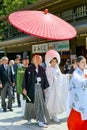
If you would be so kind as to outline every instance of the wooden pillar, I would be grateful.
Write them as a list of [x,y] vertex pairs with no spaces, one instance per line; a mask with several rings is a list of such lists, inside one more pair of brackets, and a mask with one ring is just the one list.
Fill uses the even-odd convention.
[[5,48],[5,50],[4,55],[7,56],[7,48]]
[[76,50],[77,38],[73,39],[71,41],[71,55],[76,55]]

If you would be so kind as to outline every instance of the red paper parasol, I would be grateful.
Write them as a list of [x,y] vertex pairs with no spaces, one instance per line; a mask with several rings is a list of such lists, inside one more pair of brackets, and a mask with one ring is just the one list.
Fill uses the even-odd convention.
[[70,25],[70,24],[58,17],[52,14],[48,13],[48,12],[47,8],[44,12],[42,11],[21,11],[15,12],[9,15],[9,22],[19,30],[27,34],[28,34],[42,38],[48,39],[51,40],[66,40],[74,38],[76,36],[76,32],[75,28]]

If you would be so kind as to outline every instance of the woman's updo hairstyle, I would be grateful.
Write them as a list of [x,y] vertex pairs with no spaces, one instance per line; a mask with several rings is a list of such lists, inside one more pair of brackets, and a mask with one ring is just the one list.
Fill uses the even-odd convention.
[[57,64],[58,62],[58,61],[56,57],[54,57],[50,62],[51,64],[52,60],[56,60]]
[[87,59],[83,56],[78,56],[77,58],[77,62],[79,62],[84,59]]

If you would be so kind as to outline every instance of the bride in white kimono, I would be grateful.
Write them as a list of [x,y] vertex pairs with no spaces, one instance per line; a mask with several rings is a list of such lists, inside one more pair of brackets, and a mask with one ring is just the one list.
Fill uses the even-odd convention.
[[48,87],[45,93],[45,96],[47,108],[50,116],[55,122],[60,122],[60,120],[58,118],[58,114],[64,112],[66,110],[66,106],[68,91],[69,80],[69,76],[68,74],[66,75],[61,73],[59,66],[60,62],[60,55],[54,50],[50,50],[46,53],[45,60],[47,66],[46,71],[47,78],[50,86],[49,89]]

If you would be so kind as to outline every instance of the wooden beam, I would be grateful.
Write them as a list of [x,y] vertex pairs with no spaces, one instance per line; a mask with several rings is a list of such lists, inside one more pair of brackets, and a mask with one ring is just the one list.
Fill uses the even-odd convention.
[[22,44],[27,43],[31,43],[36,41],[40,39],[36,37],[22,37],[24,38],[14,39],[8,41],[0,42],[0,48],[3,47],[11,46],[12,45]]
[[67,10],[73,8],[77,6],[79,6],[83,4],[87,3],[87,0],[82,1],[80,0],[69,0],[71,1],[67,0],[62,0],[62,1],[58,3],[53,6],[49,6],[48,8],[50,11],[51,12],[55,14],[56,15],[58,14],[56,13],[61,13],[62,11]]
[[31,45],[26,45],[28,46],[18,46],[8,47],[6,48],[8,53],[17,52],[18,52],[31,51],[30,48],[31,50]]

